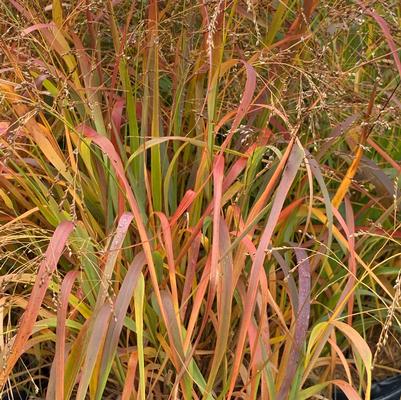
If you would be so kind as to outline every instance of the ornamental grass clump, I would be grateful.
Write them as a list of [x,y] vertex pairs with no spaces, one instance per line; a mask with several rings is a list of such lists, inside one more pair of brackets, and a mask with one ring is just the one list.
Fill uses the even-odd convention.
[[[396,339],[400,332],[400,157],[400,8],[397,2],[329,1],[178,1],[0,0],[0,295],[0,391],[2,398],[89,399],[252,399],[289,400],[331,397],[336,387],[352,399],[369,398],[372,378],[401,371],[400,346]],[[393,360],[382,356],[391,337]]]

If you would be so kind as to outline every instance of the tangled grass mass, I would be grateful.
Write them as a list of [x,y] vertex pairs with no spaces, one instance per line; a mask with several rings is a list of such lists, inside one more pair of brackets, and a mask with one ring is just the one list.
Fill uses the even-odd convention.
[[401,6],[398,1],[342,0],[0,0],[0,398],[61,400],[228,399],[294,400],[331,399],[339,389],[350,399],[369,399],[373,380],[401,373],[400,316],[401,282],[401,195],[399,179],[401,171]]

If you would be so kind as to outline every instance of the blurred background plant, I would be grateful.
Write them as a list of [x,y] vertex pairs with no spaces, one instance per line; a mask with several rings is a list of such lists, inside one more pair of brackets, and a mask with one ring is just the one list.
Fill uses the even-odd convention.
[[401,373],[400,328],[400,170],[400,28],[401,8],[399,2],[258,0],[168,1],[87,0],[1,0],[0,137],[0,385],[4,399],[30,395],[50,399],[291,399],[330,398],[336,386],[351,399],[368,398],[372,378]]

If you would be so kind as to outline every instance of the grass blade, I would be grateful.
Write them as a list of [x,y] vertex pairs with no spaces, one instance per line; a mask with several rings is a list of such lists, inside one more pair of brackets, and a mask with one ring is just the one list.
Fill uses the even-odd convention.
[[[135,258],[130,266],[124,279],[114,305],[114,316],[111,320],[107,331],[101,360],[99,376],[99,382],[97,387],[96,396],[97,399],[102,399],[103,394],[116,352],[125,317],[130,303],[139,281],[142,281],[141,271],[146,262],[143,252],[140,252]],[[138,341],[138,359],[142,354],[142,364],[143,362],[143,339]],[[143,292],[141,297],[139,291],[134,300],[143,298]],[[137,326],[137,335],[142,331]]]
[[128,363],[127,374],[126,379],[124,385],[123,392],[121,398],[121,400],[130,400],[134,385],[135,374],[138,360],[136,359],[138,358],[136,353],[131,353]]
[[9,353],[4,349],[1,359],[0,386],[2,388],[5,384],[9,374],[23,352],[26,344],[30,336],[51,279],[53,273],[65,247],[68,237],[74,229],[74,223],[67,221],[63,221],[56,229],[51,239],[48,247],[44,255],[43,261],[41,262],[32,292],[27,306],[23,316],[16,336],[10,345],[11,349]]
[[245,341],[246,331],[251,319],[256,297],[257,289],[264,260],[273,232],[279,217],[279,214],[284,203],[285,198],[296,175],[303,158],[303,152],[296,144],[293,148],[283,173],[282,179],[277,190],[276,196],[274,200],[268,221],[264,230],[258,247],[255,256],[252,267],[244,308],[244,312],[242,317],[231,377],[230,382],[230,387],[227,398],[231,398],[234,389],[235,381],[239,371]]
[[298,307],[294,331],[294,336],[285,375],[278,394],[277,399],[286,399],[293,383],[296,370],[299,364],[300,354],[303,345],[306,338],[309,323],[310,311],[310,304],[311,300],[310,296],[311,286],[311,270],[308,258],[306,253],[303,249],[297,248],[294,250],[297,258],[299,275],[299,290]]
[[[78,275],[78,271],[70,271],[64,278],[61,288],[60,308],[57,314],[57,328],[56,333],[57,337],[56,346],[56,351],[54,360],[55,368],[55,400],[64,400],[64,382],[65,366],[66,324],[68,303],[68,299],[72,289],[72,287]],[[47,393],[49,395],[49,388]]]
[[89,386],[99,354],[101,354],[104,344],[111,314],[110,304],[104,304],[100,309],[97,314],[93,315],[92,318],[93,323],[92,328],[89,332],[89,337],[88,344],[84,351],[85,357],[77,393],[75,398],[78,400],[85,400]]

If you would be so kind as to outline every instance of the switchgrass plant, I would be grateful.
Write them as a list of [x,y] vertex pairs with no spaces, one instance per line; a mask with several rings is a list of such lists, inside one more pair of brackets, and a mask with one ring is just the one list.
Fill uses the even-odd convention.
[[0,137],[0,389],[4,399],[26,395],[53,400],[84,399],[288,399],[331,398],[335,386],[352,399],[369,398],[372,379],[381,371],[399,372],[401,367],[382,357],[388,338],[399,336],[401,235],[399,210],[400,140],[400,5],[394,1],[225,1],[1,0]]

